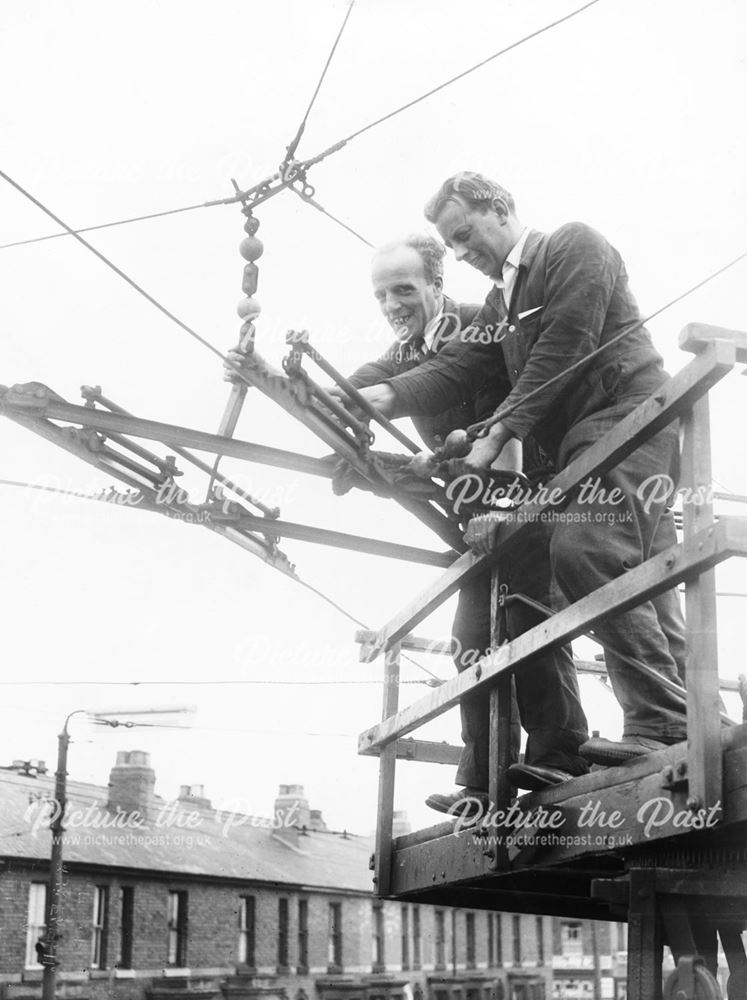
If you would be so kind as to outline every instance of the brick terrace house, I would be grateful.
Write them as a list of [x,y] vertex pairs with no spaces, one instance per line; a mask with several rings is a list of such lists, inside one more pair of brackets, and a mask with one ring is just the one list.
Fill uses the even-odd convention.
[[[319,812],[310,810],[300,785],[281,786],[273,819],[263,820],[214,810],[199,786],[183,786],[178,800],[169,804],[154,794],[155,774],[145,752],[119,752],[107,788],[69,781],[57,996],[79,1000],[216,997],[237,1000],[547,1000],[551,997],[553,926],[552,918],[436,908],[376,900],[371,895],[371,838],[327,830]],[[40,996],[50,842],[48,802],[53,796],[53,777],[42,767],[20,761],[0,770],[0,1000],[33,1000]]]

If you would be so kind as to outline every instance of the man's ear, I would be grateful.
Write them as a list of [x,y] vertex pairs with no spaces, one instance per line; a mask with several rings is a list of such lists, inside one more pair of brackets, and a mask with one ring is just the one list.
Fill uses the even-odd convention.
[[443,289],[443,277],[439,275],[433,280],[433,285],[437,293],[441,293]]
[[504,199],[497,195],[491,202],[491,209],[503,220],[507,220],[510,213],[509,207]]

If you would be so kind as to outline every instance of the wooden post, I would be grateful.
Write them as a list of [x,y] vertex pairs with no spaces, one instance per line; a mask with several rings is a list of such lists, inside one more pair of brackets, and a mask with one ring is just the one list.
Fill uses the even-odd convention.
[[628,1000],[662,1000],[662,975],[663,945],[661,923],[656,907],[655,872],[651,870],[633,868],[630,873],[628,956]]
[[[396,738],[383,748],[380,755],[377,821],[375,852],[375,873],[374,878],[376,894],[380,896],[388,895],[391,884],[391,870],[395,775],[397,744]],[[397,713],[399,696],[400,658],[400,643],[395,643],[386,653],[383,693],[382,721]]]
[[[687,661],[688,803],[691,809],[710,808],[722,801],[722,764],[717,635],[716,630],[716,597],[715,570],[709,570],[686,581]],[[708,396],[703,396],[693,404],[692,410],[684,417],[683,476],[683,504],[684,540],[686,545],[695,533],[713,526],[712,482],[709,407]]]

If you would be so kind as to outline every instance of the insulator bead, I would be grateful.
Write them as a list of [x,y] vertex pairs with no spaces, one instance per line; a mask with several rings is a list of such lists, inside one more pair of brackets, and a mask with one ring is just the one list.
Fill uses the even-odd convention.
[[237,313],[242,320],[250,320],[259,315],[261,311],[261,307],[258,301],[250,296],[241,300],[237,307]]
[[258,269],[256,265],[252,263],[247,263],[244,268],[242,287],[243,292],[248,296],[253,296],[257,289],[258,279]]
[[251,262],[260,258],[264,249],[262,241],[257,237],[251,235],[244,238],[241,242],[239,248],[239,252],[244,259]]
[[259,220],[252,216],[248,216],[246,221],[244,225],[244,230],[249,236],[253,236],[257,231],[259,227]]
[[457,429],[450,432],[447,436],[444,445],[445,454],[447,458],[463,458],[468,455],[472,447],[472,443],[465,429]]

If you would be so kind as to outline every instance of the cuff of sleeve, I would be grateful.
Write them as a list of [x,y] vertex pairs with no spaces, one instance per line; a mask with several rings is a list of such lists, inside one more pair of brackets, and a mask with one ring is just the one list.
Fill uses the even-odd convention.
[[501,418],[501,422],[511,433],[513,437],[522,440],[529,434],[531,427],[526,425],[517,414],[512,414],[505,418]]

